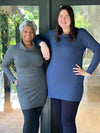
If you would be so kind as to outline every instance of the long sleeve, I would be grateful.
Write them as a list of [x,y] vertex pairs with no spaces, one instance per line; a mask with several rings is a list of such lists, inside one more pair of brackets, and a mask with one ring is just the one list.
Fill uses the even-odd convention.
[[45,41],[47,45],[51,45],[51,42],[50,41],[52,37],[52,33],[54,36],[54,30],[52,30],[43,34],[36,35],[34,41],[38,46],[41,41]]
[[10,67],[10,64],[13,60],[14,55],[13,54],[13,49],[14,51],[13,46],[12,46],[9,48],[8,49],[4,57],[3,61],[1,65],[3,71],[7,76],[10,81],[14,82],[16,79],[10,70],[9,65]]
[[90,49],[94,54],[90,64],[87,70],[88,73],[92,74],[92,73],[96,68],[100,61],[100,45],[88,32],[84,29],[82,29],[81,34],[82,42],[86,48]]

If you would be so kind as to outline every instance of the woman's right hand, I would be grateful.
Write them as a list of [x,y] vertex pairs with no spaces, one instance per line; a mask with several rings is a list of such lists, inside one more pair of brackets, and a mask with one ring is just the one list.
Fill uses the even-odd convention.
[[43,40],[39,45],[41,48],[41,50],[42,54],[44,59],[45,57],[45,60],[49,60],[50,58],[50,53],[49,49],[47,45]]
[[16,80],[15,79],[14,84],[16,88],[16,85],[18,85],[18,81]]

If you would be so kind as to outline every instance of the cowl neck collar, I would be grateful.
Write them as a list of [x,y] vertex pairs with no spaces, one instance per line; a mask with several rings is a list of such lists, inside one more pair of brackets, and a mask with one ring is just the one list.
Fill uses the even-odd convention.
[[35,44],[32,40],[33,47],[28,49],[26,48],[25,47],[22,40],[20,42],[20,48],[27,51],[33,51],[35,46]]

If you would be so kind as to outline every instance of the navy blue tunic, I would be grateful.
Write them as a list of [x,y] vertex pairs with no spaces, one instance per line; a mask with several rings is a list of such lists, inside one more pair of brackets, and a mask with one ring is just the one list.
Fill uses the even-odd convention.
[[[43,40],[49,45],[51,46],[52,55],[51,58],[50,63],[47,70],[47,78],[48,92],[48,96],[51,98],[61,99],[71,101],[80,101],[82,97],[83,93],[83,81],[84,77],[80,75],[75,75],[75,73],[73,73],[73,66],[74,68],[77,63],[81,68],[82,66],[83,55],[86,48],[88,48],[94,52],[94,55],[92,60],[87,70],[88,73],[92,74],[93,70],[94,71],[98,64],[100,60],[100,45],[85,29],[78,29],[78,33],[75,41],[73,42],[69,41],[69,35],[60,35],[60,41],[58,42],[55,41],[55,30],[50,31],[45,34],[38,36],[41,40]],[[40,40],[37,40],[38,44],[40,41]]]

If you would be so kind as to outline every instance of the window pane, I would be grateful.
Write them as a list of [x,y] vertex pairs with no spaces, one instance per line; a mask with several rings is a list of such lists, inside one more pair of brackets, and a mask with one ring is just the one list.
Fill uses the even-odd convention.
[[[73,9],[75,14],[75,23],[76,27],[82,28],[81,27],[86,29],[99,43],[100,41],[100,25],[99,27],[100,19],[100,5],[86,5],[88,6],[84,5],[86,6],[72,6]],[[87,69],[88,65],[89,65],[92,58],[93,54],[89,49],[87,49],[84,55],[84,57],[83,64],[85,69]],[[98,67],[96,70],[97,72],[99,71],[100,73],[100,63]]]
[[[5,18],[3,18],[3,15],[6,15],[8,20],[6,20],[8,24],[8,27],[7,24],[5,28],[8,28],[8,41],[9,45],[17,44],[16,43],[17,40],[15,39],[18,39],[16,35],[16,34],[20,34],[15,32],[18,32],[18,29],[16,29],[22,21],[29,20],[34,20],[37,26],[37,30],[36,34],[40,33],[39,32],[39,6],[1,6],[0,9],[1,16],[0,21],[1,21],[0,24],[0,28],[3,22],[5,22]],[[0,37],[0,45],[1,43],[1,35]],[[2,31],[2,28],[1,29]]]

